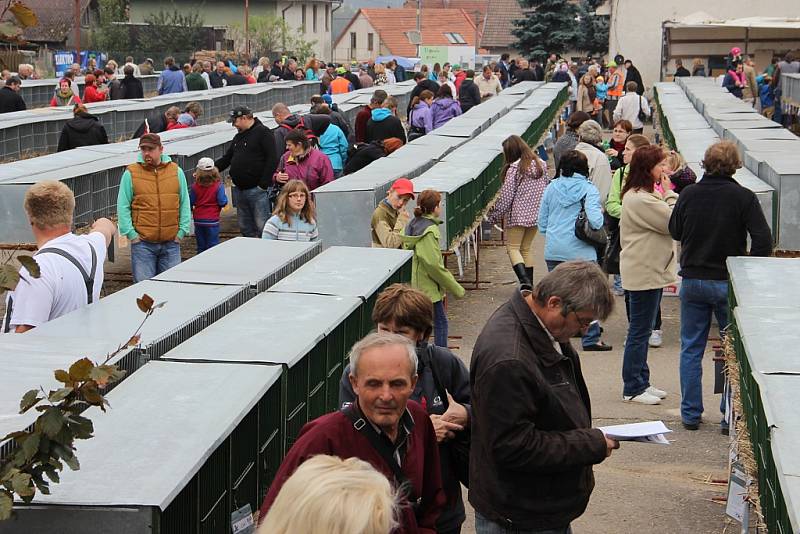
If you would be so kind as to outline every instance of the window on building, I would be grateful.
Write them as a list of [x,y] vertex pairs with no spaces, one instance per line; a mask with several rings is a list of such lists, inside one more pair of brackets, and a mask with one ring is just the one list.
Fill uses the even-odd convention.
[[301,9],[301,27],[303,32],[305,32],[307,23],[307,6],[304,4],[302,4]]
[[374,34],[372,33],[368,33],[367,36],[367,47],[368,51],[373,51],[374,49]]
[[449,32],[445,32],[444,35],[448,40],[452,44],[466,44],[466,41],[460,33]]
[[326,32],[330,31],[330,5],[326,3],[325,8],[325,30]]
[[312,7],[312,24],[313,32],[315,33],[318,31],[317,26],[317,7],[318,7],[315,3]]
[[350,32],[350,47],[352,50],[356,50],[357,46],[357,34],[354,32]]

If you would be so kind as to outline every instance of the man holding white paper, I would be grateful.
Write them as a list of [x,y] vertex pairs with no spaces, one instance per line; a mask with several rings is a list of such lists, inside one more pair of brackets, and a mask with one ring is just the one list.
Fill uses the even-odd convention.
[[476,510],[476,534],[571,534],[570,523],[584,512],[594,486],[592,466],[603,461],[620,443],[591,426],[591,409],[588,391],[581,372],[579,357],[570,344],[570,338],[584,334],[592,321],[606,318],[612,311],[614,298],[605,275],[594,262],[574,261],[560,264],[530,291],[519,291],[491,317],[477,340],[473,353],[470,372],[472,403],[469,501]]

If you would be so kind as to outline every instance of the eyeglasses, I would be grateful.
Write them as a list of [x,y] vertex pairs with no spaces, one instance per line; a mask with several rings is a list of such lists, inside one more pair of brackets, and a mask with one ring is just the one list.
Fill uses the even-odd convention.
[[589,328],[589,326],[595,321],[592,319],[584,319],[580,318],[575,310],[571,310],[571,313],[573,313],[577,322],[578,322],[582,330]]

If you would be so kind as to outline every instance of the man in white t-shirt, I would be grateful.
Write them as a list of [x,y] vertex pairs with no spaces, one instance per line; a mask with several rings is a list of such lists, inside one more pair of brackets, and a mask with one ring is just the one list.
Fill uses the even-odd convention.
[[62,182],[44,181],[33,185],[25,194],[24,205],[37,245],[38,251],[34,256],[40,270],[40,278],[34,278],[24,267],[20,271],[20,280],[15,290],[7,295],[6,312],[2,325],[2,332],[25,332],[60,316],[98,300],[103,282],[103,266],[106,256],[106,251],[116,230],[114,223],[105,218],[98,219],[92,226],[92,231],[87,235],[74,235],[71,231],[75,201],[72,191]]

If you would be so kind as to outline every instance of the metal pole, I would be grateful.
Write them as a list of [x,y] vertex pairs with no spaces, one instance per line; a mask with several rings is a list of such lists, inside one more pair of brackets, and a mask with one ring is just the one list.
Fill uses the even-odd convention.
[[81,45],[80,41],[81,25],[81,0],[75,0],[74,5],[74,33],[76,53],[76,62],[80,63],[80,51]]
[[250,62],[250,49],[249,26],[249,0],[245,0],[245,17],[244,24],[246,44],[246,49],[247,61]]
[[420,56],[420,48],[422,40],[421,25],[421,10],[422,6],[421,4],[422,0],[417,0],[416,22],[417,26],[417,30],[419,37],[419,42],[416,47],[416,54],[419,59]]
[[479,30],[478,21],[480,18],[480,11],[475,9],[475,50],[474,55],[475,55],[473,63],[473,68],[477,68],[477,61],[479,54]]

